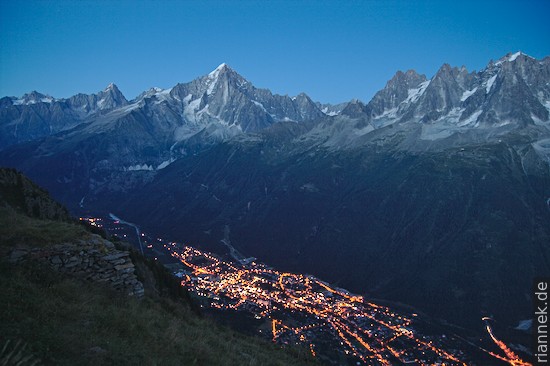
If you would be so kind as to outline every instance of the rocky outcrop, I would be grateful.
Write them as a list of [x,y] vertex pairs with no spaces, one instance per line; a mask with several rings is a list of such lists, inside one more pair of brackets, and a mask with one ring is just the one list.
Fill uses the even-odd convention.
[[14,169],[4,168],[0,168],[0,204],[5,203],[17,210],[31,217],[41,219],[69,221],[70,219],[67,209],[55,201],[49,196],[48,192],[38,186],[30,180]]
[[89,239],[85,239],[72,243],[65,243],[45,248],[31,248],[23,246],[17,246],[9,253],[9,261],[15,264],[31,260],[44,263],[60,273],[98,283],[104,283],[114,289],[130,296],[142,297],[144,293],[143,285],[138,279],[135,273],[135,268],[128,251],[116,249],[113,243],[104,239],[97,235],[91,235]]
[[370,110],[372,117],[377,117],[395,108],[397,110],[401,103],[409,97],[409,91],[419,87],[421,83],[425,82],[427,80],[425,75],[422,75],[413,70],[409,70],[405,72],[398,71],[392,79],[388,81],[384,89],[377,92],[373,98],[368,104],[368,109]]

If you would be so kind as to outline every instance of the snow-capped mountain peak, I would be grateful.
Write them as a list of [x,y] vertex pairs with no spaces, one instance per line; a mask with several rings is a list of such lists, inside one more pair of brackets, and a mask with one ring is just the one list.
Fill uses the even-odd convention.
[[525,57],[535,60],[534,58],[526,54],[521,51],[520,51],[513,53],[509,53],[500,59],[502,61],[513,62],[519,57]]
[[116,108],[128,104],[128,102],[122,93],[114,83],[110,83],[103,91],[97,94],[97,98],[96,105],[98,109],[103,110]]
[[218,67],[209,73],[208,76],[211,78],[217,78],[222,71],[226,70],[231,68],[225,63],[221,63]]
[[495,62],[490,62],[488,66],[487,65],[487,69],[496,68],[500,69],[499,68],[505,63],[513,63],[518,61],[519,60],[525,60],[527,59],[532,61],[536,61],[536,59],[526,54],[521,51],[518,51],[514,53],[509,53],[499,59]]
[[179,112],[189,124],[196,127],[210,125],[209,130],[213,126],[232,127],[239,127],[241,132],[250,132],[260,130],[278,121],[294,121],[298,122],[315,118],[324,115],[310,98],[303,94],[293,99],[287,96],[274,95],[268,89],[259,89],[255,87],[241,75],[229,67],[226,63],[222,63],[215,69],[208,74],[185,84],[178,84],[173,90],[170,95],[181,103],[183,110]]
[[207,90],[206,92],[208,96],[213,93],[220,78],[225,75],[232,74],[234,78],[245,80],[230,68],[226,63],[222,63],[215,69],[208,74],[205,81],[207,86]]
[[143,92],[135,98],[132,102],[132,104],[134,104],[146,98],[156,97],[159,98],[159,97],[163,99],[167,98],[172,88],[165,89],[158,87],[152,87],[146,91]]
[[109,83],[107,87],[104,89],[104,93],[105,91],[106,93],[112,91],[118,90],[118,87],[112,82],[110,83]]
[[518,56],[522,55],[522,52],[520,51],[515,53],[510,56],[509,56],[508,60],[509,62],[513,62]]
[[48,95],[45,95],[40,93],[36,91],[31,92],[24,95],[20,98],[12,98],[14,106],[15,105],[29,105],[39,103],[51,103],[55,101],[56,99]]

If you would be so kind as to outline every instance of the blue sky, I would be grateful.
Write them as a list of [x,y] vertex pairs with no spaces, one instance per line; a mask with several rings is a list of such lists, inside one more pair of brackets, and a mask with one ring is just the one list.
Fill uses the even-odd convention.
[[274,93],[294,95],[304,91],[316,101],[335,103],[357,98],[366,102],[399,70],[414,69],[431,77],[443,63],[479,71],[492,59],[520,50],[538,59],[550,55],[550,0],[510,1],[390,1],[228,1],[19,1],[0,1],[0,96],[19,96],[34,89],[56,97],[68,97],[78,92],[93,93],[103,89],[113,81],[129,99],[152,86],[167,88],[206,74],[224,61],[259,88],[270,88]]

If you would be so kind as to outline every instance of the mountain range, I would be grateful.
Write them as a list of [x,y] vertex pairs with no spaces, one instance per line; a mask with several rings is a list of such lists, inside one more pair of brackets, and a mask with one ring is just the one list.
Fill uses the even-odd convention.
[[430,79],[414,71],[398,72],[367,104],[357,100],[338,105],[320,104],[302,93],[294,97],[275,95],[268,90],[255,87],[226,64],[195,80],[166,89],[153,88],[128,101],[113,83],[97,94],[58,99],[37,92],[0,99],[0,164],[21,169],[75,212],[85,209],[112,212],[155,232],[221,251],[220,239],[227,239],[240,251],[283,269],[311,273],[370,297],[409,304],[453,323],[476,329],[482,316],[489,314],[513,327],[531,315],[530,294],[533,277],[550,274],[550,56],[539,61],[518,51],[490,63],[478,73],[445,64]]

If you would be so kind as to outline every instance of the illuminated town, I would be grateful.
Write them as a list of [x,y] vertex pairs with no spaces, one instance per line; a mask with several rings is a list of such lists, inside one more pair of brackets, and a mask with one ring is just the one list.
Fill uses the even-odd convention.
[[[253,258],[234,258],[230,261],[213,254],[179,243],[149,238],[134,225],[123,221],[115,220],[108,230],[126,239],[134,229],[142,251],[142,241],[155,257],[165,256],[177,259],[176,263],[164,264],[182,279],[181,284],[188,289],[202,307],[223,311],[236,311],[252,315],[263,327],[258,330],[275,342],[284,345],[298,345],[306,348],[312,355],[329,364],[372,365],[412,364],[417,365],[473,365],[471,353],[481,354],[491,360],[490,364],[531,365],[519,357],[494,335],[488,322],[490,318],[484,318],[489,336],[497,347],[494,352],[473,344],[456,335],[434,334],[428,335],[421,330],[422,322],[417,314],[393,311],[388,307],[370,302],[362,297],[332,286],[314,276],[276,271]],[[102,219],[86,218],[92,225],[102,227]],[[125,233],[122,225],[130,225],[132,230]]]

